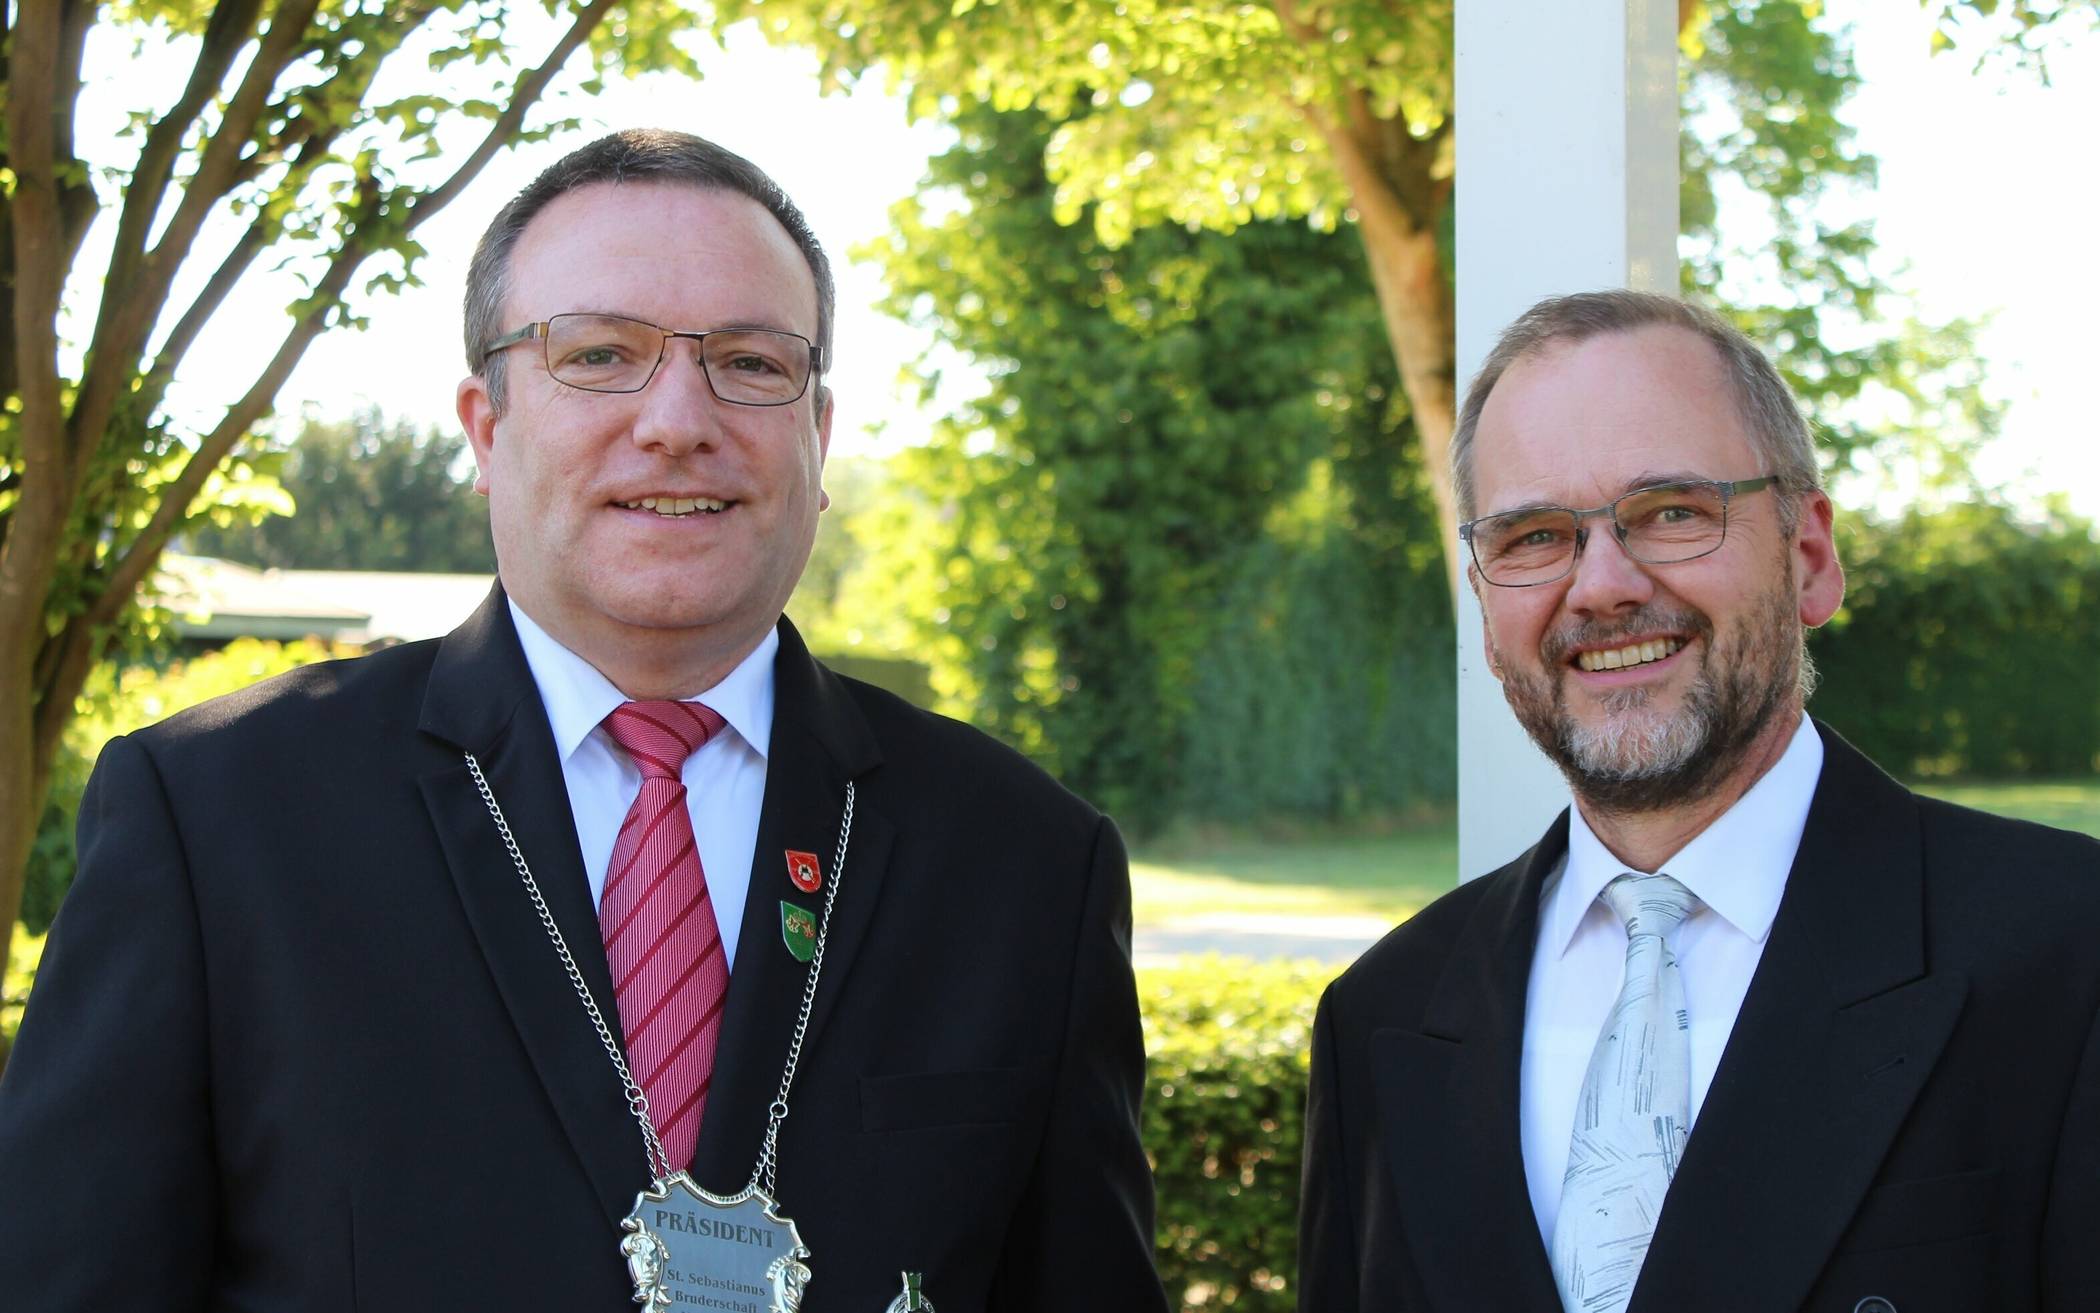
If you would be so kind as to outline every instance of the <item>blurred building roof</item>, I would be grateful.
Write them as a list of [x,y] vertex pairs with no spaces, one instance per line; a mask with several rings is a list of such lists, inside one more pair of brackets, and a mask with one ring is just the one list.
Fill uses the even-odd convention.
[[490,575],[257,568],[214,558],[170,553],[163,554],[159,579],[150,599],[172,610],[178,634],[188,639],[225,640],[244,636],[280,640],[314,637],[367,647],[440,636],[459,625],[486,596],[493,580]]

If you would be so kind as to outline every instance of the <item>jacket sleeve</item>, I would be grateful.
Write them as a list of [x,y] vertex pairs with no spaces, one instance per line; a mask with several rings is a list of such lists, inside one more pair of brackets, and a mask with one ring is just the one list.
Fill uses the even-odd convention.
[[1300,1313],[1352,1313],[1357,1307],[1359,1261],[1356,1249],[1357,1230],[1351,1213],[1346,1158],[1342,1151],[1333,990],[1330,986],[1319,1004],[1313,1035],[1310,1080],[1304,1126],[1303,1173],[1300,1198],[1298,1306]]
[[1128,864],[1123,843],[1113,824],[1104,819],[1098,824],[1069,984],[1060,1060],[1046,1126],[1031,1179],[1013,1219],[990,1306],[997,1313],[1067,1313],[1097,1307],[1131,1313],[1165,1313],[1168,1305],[1154,1265],[1153,1181],[1140,1139],[1140,1113],[1145,1077],[1143,1042],[1130,952],[1131,916]]
[[79,873],[53,927],[0,1092],[0,1288],[8,1307],[52,1313],[119,1307],[157,1313],[202,1309],[212,1269],[218,1201],[209,1116],[205,976],[197,913],[180,840],[158,772],[142,746],[120,738],[104,748],[79,809]]

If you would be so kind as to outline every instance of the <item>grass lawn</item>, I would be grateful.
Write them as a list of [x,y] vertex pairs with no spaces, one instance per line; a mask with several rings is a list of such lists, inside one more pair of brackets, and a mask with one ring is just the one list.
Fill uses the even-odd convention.
[[1161,851],[1140,848],[1131,858],[1135,919],[1141,927],[1192,916],[1221,913],[1307,917],[1362,916],[1398,923],[1455,885],[1457,864],[1456,821],[1386,834],[1294,840],[1230,839],[1183,843]]
[[[1300,840],[1218,839],[1134,851],[1132,870],[1136,922],[1141,926],[1155,926],[1178,919],[1217,913],[1286,917],[1364,916],[1394,922],[1405,919],[1455,883],[1457,856],[1455,821],[1381,835]],[[1926,784],[1919,791],[1966,805],[2100,836],[2100,778],[2013,783]]]
[[1987,783],[1928,783],[1917,786],[1920,792],[1971,807],[2072,830],[2100,837],[2100,778],[2084,778],[2002,784]]

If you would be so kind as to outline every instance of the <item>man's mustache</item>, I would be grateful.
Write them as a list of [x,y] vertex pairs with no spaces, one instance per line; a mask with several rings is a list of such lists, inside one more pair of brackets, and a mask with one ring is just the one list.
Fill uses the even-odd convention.
[[1563,665],[1577,647],[1622,644],[1626,641],[1664,631],[1690,638],[1709,639],[1713,632],[1712,622],[1705,614],[1689,607],[1655,607],[1651,606],[1625,617],[1609,621],[1591,620],[1578,622],[1546,634],[1540,642],[1541,657],[1549,667]]

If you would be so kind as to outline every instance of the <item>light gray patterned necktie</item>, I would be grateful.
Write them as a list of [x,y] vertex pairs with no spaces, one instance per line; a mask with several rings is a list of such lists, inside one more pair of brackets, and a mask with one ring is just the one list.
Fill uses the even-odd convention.
[[1566,1313],[1619,1313],[1629,1302],[1670,1182],[1688,1138],[1690,1093],[1688,1022],[1683,985],[1668,939],[1698,903],[1694,895],[1669,875],[1626,874],[1614,879],[1600,895],[1627,926],[1628,944],[1623,985],[1591,1057],[1579,1099],[1552,1247],[1552,1265]]

